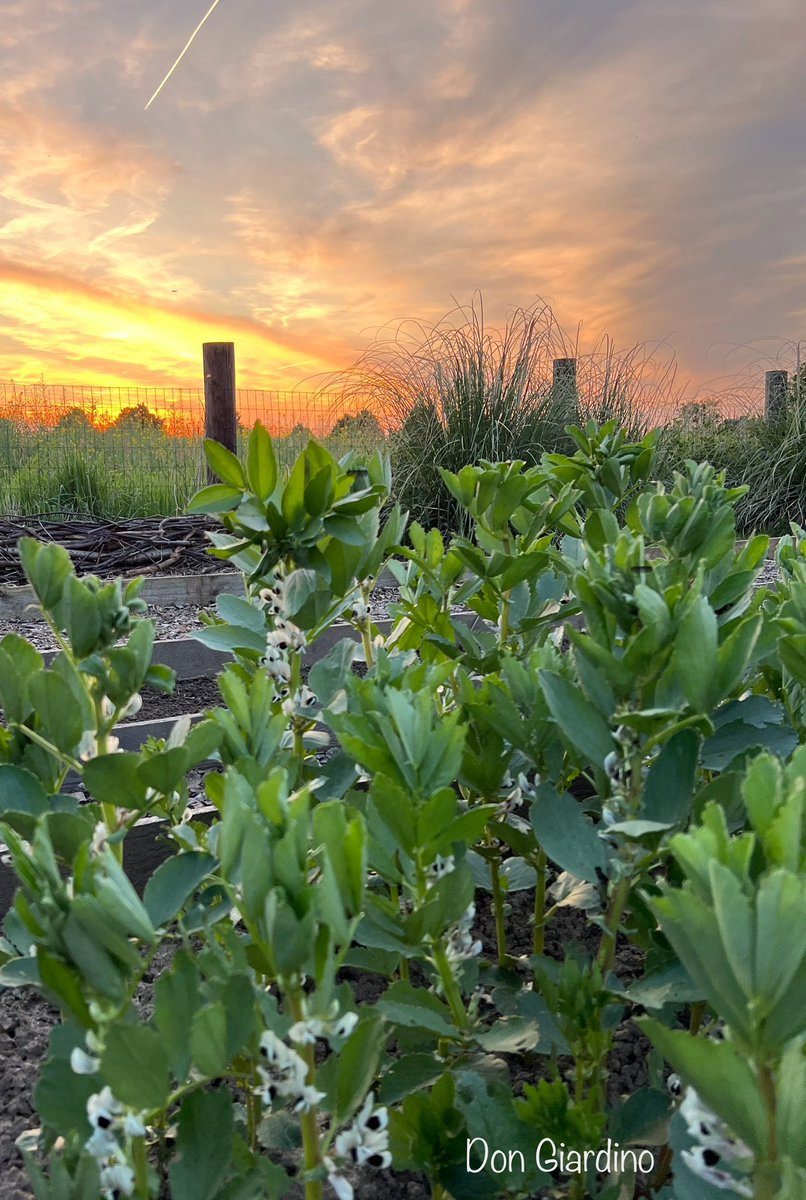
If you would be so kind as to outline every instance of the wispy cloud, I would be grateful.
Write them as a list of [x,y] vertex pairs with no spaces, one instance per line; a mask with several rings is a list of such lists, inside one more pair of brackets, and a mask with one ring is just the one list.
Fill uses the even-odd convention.
[[[14,18],[0,29],[0,254],[64,277],[55,294],[67,298],[87,283],[152,314],[194,309],[219,326],[263,330],[272,348],[262,367],[255,341],[255,381],[281,369],[282,347],[298,377],[354,356],[371,328],[408,315],[434,318],[481,287],[490,320],[539,296],[549,299],[566,328],[583,321],[583,341],[610,331],[621,344],[671,335],[684,366],[696,376],[709,370],[708,347],[725,341],[748,342],[760,328],[793,339],[803,322],[806,128],[800,118],[806,104],[806,21],[801,0],[562,0],[513,0],[493,8],[486,0],[246,0],[219,6],[153,107],[142,113],[148,95],[201,16],[199,1],[12,0]],[[80,328],[69,334],[70,300],[56,313],[41,283],[22,320],[0,345],[10,366],[14,354],[45,355],[49,331],[71,346],[79,346]],[[109,361],[128,371],[180,370],[182,359],[163,347],[137,365],[150,336],[103,338]]]

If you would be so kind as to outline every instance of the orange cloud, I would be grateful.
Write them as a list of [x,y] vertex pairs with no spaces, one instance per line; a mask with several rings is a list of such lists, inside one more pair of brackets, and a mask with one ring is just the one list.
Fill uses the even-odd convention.
[[339,364],[318,354],[291,335],[282,341],[270,336],[254,319],[221,317],[212,312],[170,306],[122,296],[55,271],[31,268],[16,263],[0,263],[0,378],[33,383],[44,373],[48,382],[71,383],[164,386],[201,384],[201,344],[206,341],[235,341],[238,382],[241,386],[290,389],[301,374],[326,372]]

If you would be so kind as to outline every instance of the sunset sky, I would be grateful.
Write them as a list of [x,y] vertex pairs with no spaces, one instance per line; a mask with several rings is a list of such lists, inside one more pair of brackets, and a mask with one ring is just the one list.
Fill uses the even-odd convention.
[[288,388],[354,360],[380,326],[407,316],[433,321],[481,288],[488,322],[497,323],[513,307],[547,300],[571,337],[581,321],[583,349],[606,332],[620,345],[667,339],[694,387],[726,376],[806,334],[806,6],[796,0],[222,0],[151,108],[144,106],[209,5],[206,0],[6,0],[0,31],[0,379],[95,383],[198,384],[203,340],[235,340],[240,383]]

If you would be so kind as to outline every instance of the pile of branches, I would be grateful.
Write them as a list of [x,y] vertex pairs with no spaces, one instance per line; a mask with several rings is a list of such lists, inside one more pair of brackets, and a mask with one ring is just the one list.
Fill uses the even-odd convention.
[[57,542],[69,551],[79,575],[93,574],[103,578],[148,574],[185,574],[220,571],[223,563],[207,554],[209,542],[204,533],[219,526],[207,516],[133,518],[121,520],[77,519],[65,514],[0,519],[0,586],[13,586],[26,583],[17,548],[20,537],[31,536],[46,542]]

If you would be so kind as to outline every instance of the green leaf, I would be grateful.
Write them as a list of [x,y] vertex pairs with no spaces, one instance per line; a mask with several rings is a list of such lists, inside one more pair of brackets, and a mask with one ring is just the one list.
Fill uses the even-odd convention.
[[37,984],[40,980],[39,970],[36,958],[27,955],[8,959],[0,968],[0,988],[7,987],[27,987]]
[[30,537],[21,537],[18,543],[18,553],[27,578],[44,609],[51,610],[60,601],[67,578],[75,572],[68,552],[61,546],[55,543],[45,545]]
[[0,816],[4,817],[9,812],[24,813],[36,818],[49,810],[50,805],[47,794],[40,780],[25,768],[5,764],[0,766]]
[[779,1154],[791,1158],[799,1167],[806,1168],[806,1140],[803,1136],[803,1100],[806,1093],[806,1061],[800,1041],[793,1041],[785,1051],[778,1070],[777,1091],[777,1126]]
[[766,1111],[755,1074],[749,1061],[728,1041],[716,1042],[701,1037],[695,1038],[686,1032],[670,1030],[652,1018],[640,1018],[637,1022],[684,1081],[692,1086],[706,1105],[729,1126],[733,1133],[747,1144],[754,1153],[762,1155],[766,1148]]
[[271,437],[259,420],[253,428],[248,441],[246,471],[249,487],[261,503],[267,501],[274,491],[277,480],[277,465]]
[[228,1064],[227,1041],[227,1020],[225,1006],[220,1002],[201,1007],[193,1017],[190,1042],[193,1064],[205,1075],[214,1078],[222,1074]]
[[704,1000],[703,992],[693,984],[682,964],[676,962],[669,966],[650,973],[629,986],[623,993],[630,1002],[648,1009],[662,1009],[666,1004],[674,1003],[680,1005]]
[[664,746],[648,772],[641,804],[641,815],[649,821],[677,824],[683,823],[690,814],[700,742],[699,736],[693,730],[682,730],[673,736]]
[[608,1133],[614,1141],[626,1146],[631,1144],[660,1145],[665,1141],[665,1134],[672,1108],[669,1095],[657,1089],[645,1087],[635,1092],[612,1113]]
[[187,1076],[191,1063],[190,1040],[193,1016],[202,1003],[199,987],[201,977],[190,953],[181,950],[175,957],[170,969],[159,977],[155,985],[155,1001],[154,1020],[166,1049],[166,1056],[174,1076],[180,1079]]
[[223,621],[231,625],[240,626],[251,629],[265,637],[266,627],[266,619],[263,611],[244,597],[221,592],[216,599],[216,608]]
[[316,572],[312,570],[299,568],[291,572],[285,581],[284,590],[288,614],[292,617],[298,614],[315,590],[319,581]]
[[155,926],[164,926],[172,921],[195,890],[209,875],[217,861],[212,855],[197,850],[173,856],[160,865],[148,881],[143,896],[143,902],[150,917]]
[[718,636],[717,619],[706,598],[700,595],[681,621],[675,643],[674,660],[683,692],[691,707],[700,712],[709,712],[711,707],[711,696],[714,686]]
[[177,789],[189,768],[189,759],[184,746],[174,746],[151,755],[138,766],[138,777],[148,787],[163,795],[169,795]]
[[218,442],[212,439],[204,439],[204,450],[209,466],[222,482],[243,492],[247,487],[246,475],[241,464],[235,455]]
[[657,835],[673,827],[667,823],[646,820],[634,819],[608,825],[608,834],[617,833],[629,839],[639,839],[646,836]]
[[599,712],[584,696],[580,689],[559,674],[541,669],[539,676],[549,710],[566,738],[588,761],[597,766],[602,766],[605,758],[616,748],[608,726]]
[[58,1135],[68,1137],[73,1131],[84,1139],[90,1137],[91,1129],[87,1116],[86,1106],[90,1096],[99,1090],[97,1077],[76,1075],[71,1069],[69,1057],[73,1047],[84,1048],[84,1033],[71,1024],[54,1028],[50,1040],[50,1052],[34,1090],[34,1102],[38,1115],[48,1128]]
[[336,1125],[345,1124],[361,1105],[376,1076],[387,1035],[380,1012],[365,1008],[361,1010],[359,1023],[337,1054],[332,1055],[319,1071],[318,1082],[327,1095],[324,1103],[333,1114]]
[[404,1027],[426,1030],[437,1035],[453,1038],[458,1032],[452,1021],[448,1006],[435,995],[401,980],[392,985],[375,1007],[391,1022]]
[[738,756],[753,750],[766,750],[783,758],[788,758],[798,743],[797,733],[787,724],[782,724],[779,717],[764,723],[749,722],[742,719],[741,710],[745,704],[736,704],[736,710],[739,714],[738,719],[722,724],[713,736],[706,740],[702,749],[702,764],[707,770],[724,771]]
[[314,664],[309,673],[308,684],[315,693],[322,706],[328,706],[339,692],[344,688],[346,680],[351,676],[351,665],[359,649],[358,645],[352,638],[344,637],[333,646],[326,656]]
[[139,754],[125,753],[105,754],[92,759],[85,764],[83,774],[85,784],[93,798],[101,802],[136,810],[142,807],[145,802],[146,784],[139,774]]
[[29,684],[29,695],[42,723],[42,732],[60,750],[66,753],[74,751],[81,739],[83,732],[82,717],[72,690],[65,680],[54,671],[46,670],[31,677]]
[[530,821],[540,844],[552,861],[563,870],[590,883],[598,883],[597,867],[601,872],[606,864],[605,848],[596,830],[584,815],[578,801],[568,793],[559,793],[549,784],[540,784],[530,811]]
[[500,1018],[490,1029],[476,1034],[476,1041],[489,1053],[516,1053],[536,1050],[540,1040],[540,1032],[537,1022],[521,1016]]
[[166,1051],[161,1039],[154,1030],[143,1025],[116,1023],[109,1028],[101,1061],[101,1074],[117,1099],[123,1103],[138,1110],[149,1110],[163,1108],[170,1091]]
[[69,1011],[84,1028],[91,1028],[93,1024],[84,994],[84,984],[79,972],[75,970],[40,946],[35,956],[42,987],[56,998],[63,1010]]
[[409,1053],[399,1059],[382,1075],[377,1098],[381,1104],[392,1105],[397,1103],[408,1095],[432,1083],[443,1073],[444,1064],[432,1054],[422,1053]]
[[265,653],[266,643],[265,635],[243,626],[229,625],[215,625],[202,629],[192,631],[191,636],[207,647],[214,650],[233,652],[237,650],[247,649]]
[[169,1168],[170,1194],[173,1200],[213,1200],[229,1171],[233,1151],[234,1117],[232,1097],[226,1087],[212,1091],[195,1091],[185,1098],[179,1116],[179,1127],[176,1148],[178,1156]]
[[101,612],[98,599],[76,576],[72,575],[67,578],[59,609],[70,643],[77,658],[82,659],[94,652],[101,630]]
[[237,488],[222,484],[214,484],[199,490],[190,500],[187,507],[188,513],[214,513],[230,511],[235,508],[243,493],[241,488]]

